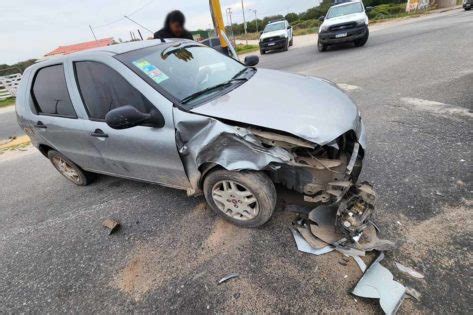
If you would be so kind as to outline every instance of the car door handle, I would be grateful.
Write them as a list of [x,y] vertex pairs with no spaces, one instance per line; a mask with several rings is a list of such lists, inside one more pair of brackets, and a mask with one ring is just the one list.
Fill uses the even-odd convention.
[[36,128],[42,129],[46,129],[48,127],[45,125],[40,121],[39,121],[33,126]]
[[91,136],[99,138],[108,138],[108,134],[106,134],[100,129],[96,129],[95,131],[91,133]]

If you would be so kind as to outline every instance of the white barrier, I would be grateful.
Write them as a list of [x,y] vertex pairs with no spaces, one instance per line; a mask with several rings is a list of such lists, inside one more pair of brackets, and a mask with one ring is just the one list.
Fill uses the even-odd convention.
[[20,73],[16,73],[18,74],[14,74],[5,76],[0,76],[0,100],[3,100],[11,97],[15,97],[16,96],[16,92],[22,76]]

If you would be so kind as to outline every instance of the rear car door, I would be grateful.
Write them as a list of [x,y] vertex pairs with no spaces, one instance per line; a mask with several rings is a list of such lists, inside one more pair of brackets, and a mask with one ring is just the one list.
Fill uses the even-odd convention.
[[[190,185],[180,158],[175,141],[175,132],[172,111],[172,103],[157,92],[119,61],[111,57],[99,55],[86,58],[72,57],[70,66],[76,81],[73,101],[79,103],[84,108],[87,117],[85,137],[82,142],[89,157],[90,162],[87,168],[93,171],[129,178],[158,183],[175,188],[188,189]],[[105,116],[110,110],[126,105],[133,106],[142,112],[148,113],[151,109],[155,108],[159,110],[165,119],[165,127],[157,128],[144,125],[122,130],[114,130],[105,123]]]
[[78,117],[77,112],[72,103],[66,80],[64,63],[53,63],[40,68],[34,73],[30,86],[29,95],[29,106],[33,115],[28,115],[30,127],[29,127],[41,143],[49,145],[80,165],[85,158],[83,152],[77,144],[84,127],[83,121]]

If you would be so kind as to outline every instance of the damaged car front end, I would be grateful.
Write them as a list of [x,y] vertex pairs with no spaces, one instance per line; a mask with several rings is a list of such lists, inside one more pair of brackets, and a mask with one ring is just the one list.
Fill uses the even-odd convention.
[[[206,175],[213,170],[218,169],[241,172],[246,171],[256,171],[265,173],[274,183],[302,196],[304,201],[315,207],[331,204],[339,204],[338,224],[347,234],[356,235],[364,228],[372,212],[375,199],[374,194],[368,184],[356,185],[362,166],[366,145],[366,137],[360,114],[354,102],[334,84],[325,80],[268,70],[260,69],[245,84],[219,98],[195,107],[188,112],[176,108],[174,114],[176,129],[176,142],[192,187],[191,194],[200,193]],[[260,98],[253,92],[266,88],[270,78],[280,86],[272,90],[272,98]]]

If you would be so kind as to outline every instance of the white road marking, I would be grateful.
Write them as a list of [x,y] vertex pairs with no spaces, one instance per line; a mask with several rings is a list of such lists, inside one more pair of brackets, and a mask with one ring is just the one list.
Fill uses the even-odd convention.
[[360,89],[360,87],[353,85],[341,83],[337,83],[337,86],[343,90],[349,92],[354,91]]
[[438,102],[415,98],[407,98],[401,98],[401,102],[409,106],[409,108],[419,111],[423,111],[442,116],[447,117],[458,116],[460,117],[473,118],[473,113],[468,110],[467,108],[451,105]]

